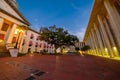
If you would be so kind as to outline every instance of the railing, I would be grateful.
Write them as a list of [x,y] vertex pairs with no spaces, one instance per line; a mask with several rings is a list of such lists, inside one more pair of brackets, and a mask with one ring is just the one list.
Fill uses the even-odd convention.
[[7,51],[9,48],[14,48],[15,47],[15,43],[7,43],[6,46]]

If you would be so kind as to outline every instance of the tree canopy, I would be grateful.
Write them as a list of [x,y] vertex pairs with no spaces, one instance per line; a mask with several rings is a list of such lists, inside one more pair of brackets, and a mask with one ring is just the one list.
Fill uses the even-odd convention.
[[81,48],[82,51],[86,51],[90,49],[90,46],[88,45],[86,45]]
[[69,46],[70,45],[74,45],[74,43],[79,41],[79,38],[78,40],[77,36],[69,34],[67,30],[64,30],[64,29],[60,27],[56,27],[56,25],[52,25],[54,26],[47,27],[43,27],[40,29],[40,33],[41,37],[40,35],[40,40],[44,40],[49,43],[51,44],[55,44],[56,47],[61,47],[59,46],[65,45]]

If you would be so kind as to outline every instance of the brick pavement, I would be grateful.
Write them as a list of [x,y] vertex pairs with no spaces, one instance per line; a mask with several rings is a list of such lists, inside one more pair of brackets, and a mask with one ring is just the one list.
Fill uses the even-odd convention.
[[[8,57],[4,58],[0,58],[0,80],[26,80],[31,76],[35,78],[33,79],[28,79],[31,80],[120,80],[120,61],[117,61],[104,58],[89,56],[77,56],[61,55],[57,56],[53,55],[36,55],[32,56],[26,55],[28,56],[13,58]],[[40,73],[38,74],[36,76],[36,73]],[[43,74],[41,73],[38,72],[43,72]]]

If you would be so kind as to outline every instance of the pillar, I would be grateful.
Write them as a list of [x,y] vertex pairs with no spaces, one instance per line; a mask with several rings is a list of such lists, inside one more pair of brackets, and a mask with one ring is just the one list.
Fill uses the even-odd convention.
[[99,20],[100,27],[103,33],[103,37],[105,41],[106,45],[108,49],[108,53],[110,57],[113,57],[112,52],[113,54],[112,50],[109,40],[107,34],[105,30],[105,26],[104,26],[101,18],[98,14],[97,18],[98,16],[98,22]]
[[16,31],[17,24],[13,24],[13,25],[9,33],[8,34],[10,35],[8,35],[6,43],[11,43],[14,35],[15,29]]
[[94,50],[96,55],[98,55],[98,53],[97,49],[98,49],[96,40],[95,41],[95,37],[96,39],[94,30],[93,28],[91,32],[92,33],[92,37],[94,44]]
[[101,56],[102,55],[103,57],[104,49],[102,41],[100,34],[96,25],[94,23],[95,33],[96,31],[96,37],[98,38],[98,42],[100,47]]
[[0,17],[0,31],[2,27],[4,22],[4,19]]
[[[107,19],[105,17],[105,23],[106,29],[108,33],[108,35],[110,39],[111,44],[114,55],[115,56],[119,56],[117,48],[118,47],[116,41],[116,40],[113,33],[111,29],[111,25],[109,24]],[[116,47],[116,51],[115,49]]]
[[119,52],[120,50],[120,38],[119,40],[120,36],[120,29],[119,31],[120,25],[120,20],[118,20],[118,17],[110,4],[111,3],[107,0],[104,0],[104,4],[110,18],[110,21],[112,26],[111,27],[114,32],[117,42],[118,46],[119,45],[118,49],[119,47]]
[[19,33],[21,34],[20,37],[19,42],[18,40],[18,44],[19,52],[22,52],[22,45],[25,33],[23,32]]

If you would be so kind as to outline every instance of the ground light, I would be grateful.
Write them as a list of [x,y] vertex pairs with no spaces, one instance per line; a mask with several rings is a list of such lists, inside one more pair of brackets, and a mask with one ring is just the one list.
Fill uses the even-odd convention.
[[120,56],[118,54],[117,46],[116,48],[114,45],[113,50],[116,56]]
[[103,57],[109,57],[107,58],[111,57],[108,55],[108,50],[109,49],[105,48],[105,56]]

